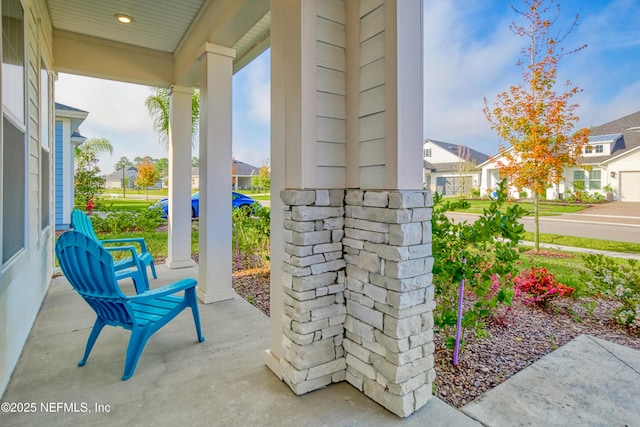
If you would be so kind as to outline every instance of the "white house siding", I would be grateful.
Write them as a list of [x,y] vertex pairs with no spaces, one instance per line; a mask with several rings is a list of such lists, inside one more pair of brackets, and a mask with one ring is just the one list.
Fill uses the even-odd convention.
[[[26,241],[25,250],[0,269],[0,360],[0,396],[5,389],[41,304],[51,279],[53,268],[53,226],[41,229],[40,183],[39,98],[39,74],[41,53],[51,46],[51,27],[44,0],[23,1],[26,41],[25,64],[27,75],[26,83],[28,115],[27,120],[27,202]],[[50,211],[53,211],[53,197],[50,197]],[[51,158],[50,166],[55,164]],[[44,52],[49,56],[51,52]]]
[[317,98],[317,130],[316,134],[317,148],[317,183],[320,188],[339,188],[344,187],[346,178],[345,174],[346,164],[346,132],[345,128],[346,114],[346,71],[345,54],[346,42],[345,19],[345,5],[343,0],[317,1],[317,31],[316,35],[318,56],[316,70]]
[[359,67],[359,104],[358,108],[359,120],[359,180],[362,188],[385,188],[385,142],[386,138],[385,119],[385,46],[384,5],[382,1],[361,1],[359,14],[360,20],[359,43],[360,54]]

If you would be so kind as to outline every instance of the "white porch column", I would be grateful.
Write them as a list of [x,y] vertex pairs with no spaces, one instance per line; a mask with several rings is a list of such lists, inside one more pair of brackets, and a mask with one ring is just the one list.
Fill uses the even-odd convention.
[[232,166],[232,62],[235,55],[235,50],[214,44],[206,43],[202,50],[200,76],[200,150],[199,261],[199,275],[198,296],[205,304],[233,298],[232,279],[232,244],[231,194]]
[[191,177],[192,105],[193,88],[172,86],[170,94],[169,135],[169,193],[168,220],[168,255],[166,264],[170,269],[189,267],[196,265],[191,258],[191,204],[190,200],[191,188]]

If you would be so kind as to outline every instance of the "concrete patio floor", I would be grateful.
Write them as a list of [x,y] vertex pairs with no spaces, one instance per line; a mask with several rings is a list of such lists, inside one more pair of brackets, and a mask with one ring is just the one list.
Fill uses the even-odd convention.
[[[15,413],[0,411],[0,426],[45,425],[77,425],[106,426],[120,425],[295,426],[514,426],[518,425],[563,426],[637,425],[640,415],[640,352],[588,336],[581,336],[546,356],[473,402],[458,410],[435,398],[407,419],[399,419],[345,382],[298,397],[263,364],[263,355],[268,346],[269,318],[238,295],[231,301],[199,306],[205,342],[197,343],[191,312],[182,313],[150,339],[145,348],[134,375],[127,381],[121,381],[129,332],[119,328],[104,328],[85,367],[77,367],[96,316],[61,276],[53,281],[20,359],[1,402],[34,404],[35,413]],[[187,277],[197,277],[197,267],[173,270],[158,266],[159,279],[150,281],[156,287]],[[133,293],[133,286],[125,285],[124,292]]]
[[[0,426],[48,425],[135,426],[141,425],[244,426],[425,426],[470,426],[479,424],[457,410],[434,398],[428,405],[407,419],[401,419],[366,397],[345,381],[302,396],[297,396],[267,368],[263,361],[264,352],[268,347],[269,318],[239,296],[224,302],[199,306],[205,342],[197,343],[191,312],[184,312],[153,336],[146,345],[134,374],[128,381],[121,381],[129,332],[119,328],[108,327],[103,330],[85,366],[77,367],[96,315],[72,289],[64,277],[57,277],[53,281],[8,387],[0,401],[14,403],[36,403],[36,413],[0,413]],[[197,268],[173,270],[158,265],[158,280],[150,280],[152,288],[186,277],[197,277]],[[122,286],[126,293],[133,293],[132,287]],[[50,412],[42,410],[42,403]]]

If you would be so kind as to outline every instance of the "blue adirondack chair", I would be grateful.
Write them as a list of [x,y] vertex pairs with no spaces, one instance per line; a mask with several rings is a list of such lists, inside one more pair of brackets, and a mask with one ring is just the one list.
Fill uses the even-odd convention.
[[[74,289],[78,292],[98,315],[88,339],[84,355],[78,365],[84,366],[96,340],[105,325],[122,327],[132,332],[126,354],[123,380],[127,380],[134,372],[138,361],[145,345],[150,336],[188,307],[192,310],[198,341],[203,342],[204,338],[201,332],[199,313],[195,290],[197,283],[194,279],[185,279],[163,287],[132,296],[125,296],[118,286],[114,272],[112,255],[96,241],[77,231],[71,230],[61,235],[56,244],[56,255],[62,270]],[[185,291],[183,296],[173,295]]]
[[[131,256],[118,260],[114,261],[114,265],[117,280],[127,277],[133,277],[137,293],[139,293],[149,290],[149,285],[147,273],[147,266],[151,267],[153,277],[157,278],[153,257],[149,252],[144,238],[131,238],[111,239],[99,240],[95,232],[91,220],[85,213],[80,210],[76,209],[72,212],[71,219],[71,225],[73,229],[78,231],[93,239],[106,249],[112,252],[122,250],[130,252]],[[141,279],[140,283],[136,282],[136,275],[131,272],[132,267],[139,270]],[[125,243],[139,243],[141,251],[137,253],[135,246],[130,245],[122,246]],[[105,246],[105,244],[117,244],[121,246]]]

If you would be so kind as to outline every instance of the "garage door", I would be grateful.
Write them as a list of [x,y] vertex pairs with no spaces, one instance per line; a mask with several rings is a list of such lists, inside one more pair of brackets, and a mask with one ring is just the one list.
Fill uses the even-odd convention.
[[472,177],[468,176],[461,177],[436,177],[436,191],[441,195],[454,195],[469,194],[471,189]]
[[626,201],[628,202],[632,201],[636,202],[640,201],[640,171],[636,171],[632,172],[620,172],[620,189],[621,201]]

